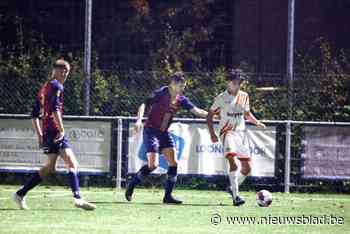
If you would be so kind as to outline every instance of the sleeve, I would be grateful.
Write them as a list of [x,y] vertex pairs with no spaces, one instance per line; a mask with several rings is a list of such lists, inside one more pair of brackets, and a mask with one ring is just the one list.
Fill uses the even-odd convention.
[[39,118],[40,116],[40,101],[38,97],[37,97],[33,106],[32,113],[31,111],[31,116],[34,120],[34,118]]
[[185,110],[190,110],[194,108],[195,106],[187,97],[183,97],[181,100],[180,104],[182,108],[187,109]]
[[244,111],[246,112],[250,112],[250,108],[249,97],[248,94],[244,104]]
[[210,108],[211,111],[214,112],[218,111],[221,107],[222,109],[222,100],[221,96],[217,96],[214,101],[214,102]]
[[63,87],[59,86],[54,86],[53,89],[51,98],[50,103],[51,108],[53,112],[59,111],[60,110],[60,106],[62,105],[60,97],[61,96],[63,91]]

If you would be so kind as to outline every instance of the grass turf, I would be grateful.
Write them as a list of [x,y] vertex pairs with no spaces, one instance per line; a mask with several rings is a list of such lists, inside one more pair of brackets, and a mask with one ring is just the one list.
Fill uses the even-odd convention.
[[[27,202],[32,210],[26,211],[18,210],[13,202],[9,198],[11,194],[17,187],[1,185],[0,190],[0,233],[22,233],[26,234],[53,233],[146,233],[165,233],[169,234],[178,233],[270,233],[350,233],[350,199],[349,195],[325,194],[293,194],[273,193],[274,199],[271,207],[265,208],[258,207],[255,203],[255,192],[241,192],[247,203],[242,207],[233,207],[232,202],[227,193],[218,191],[175,190],[176,197],[183,199],[185,204],[178,206],[161,204],[163,191],[156,189],[136,189],[134,199],[131,203],[124,201],[123,191],[115,191],[111,189],[99,188],[82,189],[82,194],[86,199],[95,203],[99,207],[94,211],[85,211],[74,208],[69,188],[55,187],[47,187],[41,186],[28,193]],[[258,220],[262,217],[267,217],[272,222],[276,222],[277,217],[297,217],[303,215],[317,217],[325,215],[331,215],[344,218],[344,224],[336,225],[276,224],[247,224],[254,219]],[[211,221],[214,214],[220,214],[222,223],[214,226]],[[231,217],[243,217],[234,224],[228,224],[227,218],[232,221]],[[246,222],[246,224],[237,224],[237,222]]]

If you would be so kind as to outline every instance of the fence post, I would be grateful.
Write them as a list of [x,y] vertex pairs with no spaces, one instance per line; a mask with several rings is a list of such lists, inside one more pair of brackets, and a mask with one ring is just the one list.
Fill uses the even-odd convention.
[[84,87],[84,94],[85,98],[84,103],[84,113],[86,116],[90,115],[90,97],[91,75],[91,32],[92,10],[92,0],[85,0],[85,25],[84,46],[84,56],[83,67],[85,80]]
[[286,126],[286,135],[285,154],[285,158],[284,183],[284,191],[285,193],[289,193],[290,191],[290,173],[291,167],[290,169],[291,151],[291,121],[287,121]]
[[117,189],[121,189],[121,185],[122,177],[121,179],[122,165],[122,153],[123,129],[123,120],[120,118],[118,118],[118,128],[117,133],[118,131],[117,138],[117,164],[116,171],[117,169],[116,182],[116,187]]
[[294,62],[294,28],[295,6],[295,0],[288,0],[288,22],[287,55],[287,78],[289,83],[288,90],[288,120],[286,124],[286,145],[285,154],[286,152],[285,159],[285,170],[284,181],[285,187],[284,192],[289,194],[290,186],[290,169],[291,147],[291,120],[293,120],[293,106],[294,102],[293,98],[294,92],[293,84],[294,76],[293,70]]

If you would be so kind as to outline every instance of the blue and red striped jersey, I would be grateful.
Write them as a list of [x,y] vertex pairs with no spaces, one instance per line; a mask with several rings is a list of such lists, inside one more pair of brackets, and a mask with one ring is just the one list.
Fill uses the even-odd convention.
[[41,115],[42,121],[43,134],[57,134],[59,131],[58,125],[55,120],[53,116],[53,112],[59,111],[62,115],[64,110],[63,105],[63,93],[64,89],[61,83],[55,79],[51,81],[45,83],[40,89],[37,95],[35,103],[32,112],[32,118],[39,118]]
[[158,129],[162,131],[167,131],[171,123],[174,116],[179,109],[181,107],[187,110],[194,108],[194,106],[190,100],[186,97],[182,95],[177,95],[174,103],[171,103],[171,97],[169,91],[169,86],[164,86],[154,92],[153,96],[147,99],[146,105],[150,107],[147,120],[145,124],[145,127],[153,128]]

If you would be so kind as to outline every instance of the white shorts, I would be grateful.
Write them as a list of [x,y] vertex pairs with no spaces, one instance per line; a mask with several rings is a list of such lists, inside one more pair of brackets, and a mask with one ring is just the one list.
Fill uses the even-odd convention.
[[228,131],[220,136],[222,144],[223,144],[224,154],[225,157],[233,157],[237,156],[238,159],[243,160],[250,160],[250,153],[248,141],[247,137],[246,132],[242,131]]

